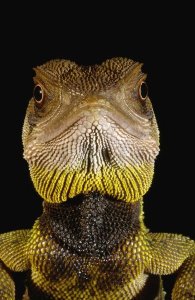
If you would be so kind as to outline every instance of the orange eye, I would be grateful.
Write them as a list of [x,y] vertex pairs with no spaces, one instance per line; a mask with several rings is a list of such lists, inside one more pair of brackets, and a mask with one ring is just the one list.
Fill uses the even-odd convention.
[[147,84],[143,81],[140,86],[139,89],[139,95],[142,100],[145,100],[147,97],[148,93],[148,89]]
[[35,104],[38,105],[36,106],[40,108],[42,106],[44,98],[44,92],[41,86],[40,85],[36,85],[34,88],[33,95],[33,97],[35,101]]

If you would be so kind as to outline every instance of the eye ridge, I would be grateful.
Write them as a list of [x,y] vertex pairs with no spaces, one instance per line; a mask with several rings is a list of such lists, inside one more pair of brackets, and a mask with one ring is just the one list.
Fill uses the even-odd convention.
[[33,93],[33,97],[35,101],[36,106],[39,108],[43,105],[44,99],[44,92],[42,87],[40,86],[42,85],[37,84],[34,88]]
[[147,98],[148,94],[148,89],[147,85],[145,81],[142,81],[139,88],[139,95],[142,100],[145,100]]

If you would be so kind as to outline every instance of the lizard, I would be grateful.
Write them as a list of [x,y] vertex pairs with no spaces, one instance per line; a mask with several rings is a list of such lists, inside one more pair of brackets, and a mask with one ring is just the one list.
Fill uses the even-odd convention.
[[[147,91],[146,76],[142,71],[142,64],[127,58],[118,57],[109,59],[98,65],[83,66],[64,59],[55,59],[35,68],[34,86],[33,95],[29,102],[23,126],[22,139],[25,158],[28,164],[32,181],[36,190],[43,200],[43,213],[35,222],[32,228],[0,234],[0,299],[15,299],[15,285],[11,272],[26,272],[27,276],[25,293],[22,299],[48,299],[52,300],[71,299],[107,299],[111,300],[142,299],[164,299],[165,294],[162,287],[162,282],[159,276],[179,272],[172,293],[172,300],[195,299],[195,250],[194,241],[180,234],[166,233],[153,233],[144,225],[143,197],[150,188],[154,174],[155,161],[160,149],[159,131],[154,111]],[[158,278],[157,285],[159,289],[147,295],[147,286],[156,286],[150,283],[151,278]]]

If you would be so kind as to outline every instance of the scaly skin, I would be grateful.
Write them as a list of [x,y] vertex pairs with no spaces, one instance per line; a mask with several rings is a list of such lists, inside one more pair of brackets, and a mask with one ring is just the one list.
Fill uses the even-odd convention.
[[111,300],[142,299],[152,299],[161,300],[165,299],[161,279],[158,275],[170,274],[178,270],[178,278],[173,289],[172,299],[194,299],[195,295],[195,250],[194,241],[181,235],[165,233],[152,233],[145,227],[143,217],[143,197],[150,187],[154,172],[154,163],[159,151],[159,134],[155,117],[149,97],[144,94],[144,81],[146,77],[141,71],[141,64],[125,58],[115,58],[107,61],[98,66],[83,67],[67,60],[54,60],[36,68],[34,97],[30,100],[23,127],[23,136],[24,156],[29,165],[30,174],[36,190],[44,200],[43,213],[30,230],[20,230],[0,235],[0,291],[1,299],[14,299],[15,294],[11,271],[17,272],[28,271],[27,287],[23,299],[49,299],[53,300],[72,299],[107,299]]

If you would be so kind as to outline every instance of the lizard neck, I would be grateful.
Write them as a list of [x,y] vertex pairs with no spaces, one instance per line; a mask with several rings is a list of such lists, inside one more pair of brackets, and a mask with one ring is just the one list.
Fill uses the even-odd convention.
[[128,203],[123,201],[115,200],[110,197],[101,195],[97,193],[92,193],[88,195],[80,195],[63,203],[59,204],[44,203],[44,211],[40,219],[40,228],[44,229],[47,224],[55,240],[71,253],[77,255],[84,255],[88,257],[104,258],[114,252],[122,242],[131,236],[135,236],[139,233],[143,226],[142,215],[142,199],[134,203]]

